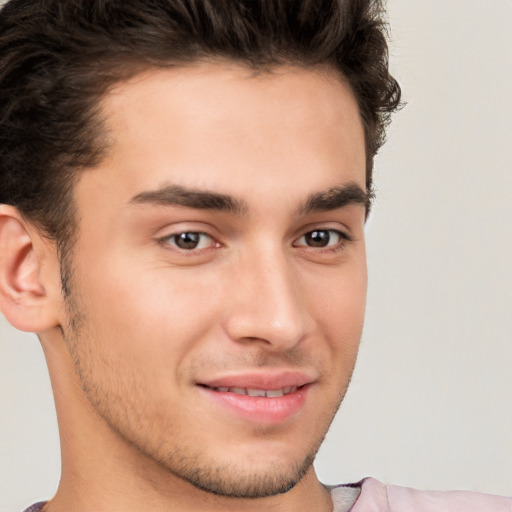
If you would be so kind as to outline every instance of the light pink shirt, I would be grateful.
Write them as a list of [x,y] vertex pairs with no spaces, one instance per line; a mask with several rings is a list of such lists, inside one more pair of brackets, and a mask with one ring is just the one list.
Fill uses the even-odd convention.
[[[354,505],[350,508],[350,512],[512,512],[512,499],[510,498],[465,491],[422,491],[391,485],[385,485],[371,477],[362,481],[360,494]],[[343,505],[344,486],[332,489],[332,494],[334,506],[334,512],[339,512],[347,510]]]
[[[385,485],[372,478],[368,478],[362,481],[359,497],[350,509],[350,505],[358,492],[357,486],[341,486],[330,488],[334,507],[332,512],[470,512],[512,512],[512,499],[508,498],[464,491],[420,491],[408,488],[389,485]],[[29,507],[25,512],[40,512],[44,503],[40,502]]]

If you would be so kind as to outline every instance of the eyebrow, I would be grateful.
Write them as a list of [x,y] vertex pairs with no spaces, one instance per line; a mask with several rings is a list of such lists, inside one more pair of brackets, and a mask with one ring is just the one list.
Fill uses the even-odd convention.
[[213,192],[187,188],[174,185],[170,185],[157,190],[142,192],[131,199],[130,203],[137,204],[149,204],[165,206],[179,206],[203,210],[211,210],[230,213],[242,216],[248,209],[247,204],[243,201],[234,198],[228,195]]
[[364,191],[360,186],[352,182],[341,186],[332,188],[325,191],[319,192],[312,195],[303,203],[299,209],[300,214],[304,215],[310,213],[321,211],[328,211],[338,209],[351,204],[360,204],[364,206],[367,213],[369,212],[373,198],[373,194]]
[[[170,185],[159,189],[140,193],[135,196],[130,200],[130,204],[148,204],[164,206],[180,206],[194,209],[219,211],[242,216],[249,210],[248,204],[244,201],[225,194],[195,189],[174,185]],[[298,210],[300,215],[306,215],[314,212],[334,210],[352,204],[362,204],[368,213],[372,200],[372,195],[364,191],[358,184],[352,182],[347,184],[315,193],[308,197],[301,205]]]

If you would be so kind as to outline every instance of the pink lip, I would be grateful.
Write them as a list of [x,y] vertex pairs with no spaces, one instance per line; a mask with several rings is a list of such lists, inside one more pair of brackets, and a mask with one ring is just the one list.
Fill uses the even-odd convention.
[[272,372],[266,371],[264,372],[254,372],[222,376],[202,381],[198,384],[210,387],[230,387],[249,388],[269,390],[270,389],[279,389],[287,387],[300,387],[313,382],[315,378],[302,372],[294,371],[286,371]]
[[[254,373],[224,376],[200,383],[198,388],[203,395],[214,403],[219,405],[225,410],[245,420],[262,424],[276,424],[284,422],[299,413],[304,407],[314,379],[300,372],[290,372],[270,373]],[[267,390],[272,390],[288,388],[298,388],[288,394],[277,397],[256,397],[239,394],[229,391],[221,391],[214,388],[237,388]]]

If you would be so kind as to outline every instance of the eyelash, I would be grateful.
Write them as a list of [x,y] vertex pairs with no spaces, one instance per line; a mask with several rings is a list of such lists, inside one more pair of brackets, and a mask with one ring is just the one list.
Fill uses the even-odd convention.
[[[174,246],[176,250],[185,255],[190,256],[203,253],[208,250],[216,247],[220,247],[220,244],[214,240],[211,236],[204,232],[196,231],[181,231],[183,232],[173,233],[164,237],[157,239],[158,243],[163,246],[172,245]],[[189,249],[180,247],[175,243],[172,243],[177,241],[177,238],[186,235],[192,235],[200,237],[206,237],[211,240],[211,242],[208,247],[194,248]]]
[[[304,247],[315,252],[326,252],[335,253],[344,249],[347,242],[351,242],[352,238],[346,233],[339,230],[326,228],[319,228],[307,232],[300,236],[293,244],[294,247]],[[204,253],[204,252],[222,246],[212,237],[205,232],[195,231],[181,231],[183,232],[173,233],[164,237],[157,239],[158,243],[163,246],[173,245],[175,249],[184,255],[191,256]],[[178,237],[188,236],[205,237],[211,240],[210,244],[206,247],[194,247],[189,249],[177,246],[176,242]],[[329,234],[328,244],[330,242],[333,234],[338,238],[335,244],[323,246],[313,246],[305,244],[299,244],[298,241],[304,239],[309,235],[316,234]]]
[[[325,252],[336,253],[344,249],[345,249],[346,243],[352,241],[352,238],[346,233],[336,229],[324,228],[319,228],[307,232],[301,236],[298,240],[305,239],[309,235],[317,234],[322,233],[329,233],[329,243],[333,234],[338,238],[335,244],[332,245],[320,246],[315,247],[310,245],[298,245],[300,247],[305,247],[316,252]],[[298,246],[296,241],[293,246]]]

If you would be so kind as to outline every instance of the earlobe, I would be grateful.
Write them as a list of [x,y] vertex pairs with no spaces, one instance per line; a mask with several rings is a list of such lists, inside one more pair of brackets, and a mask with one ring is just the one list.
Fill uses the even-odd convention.
[[42,332],[58,324],[55,308],[54,287],[48,280],[48,272],[42,273],[43,260],[48,259],[43,250],[44,244],[37,244],[38,240],[34,240],[38,235],[37,230],[28,228],[27,224],[16,208],[5,205],[0,205],[0,309],[8,321],[17,329],[29,332]]

